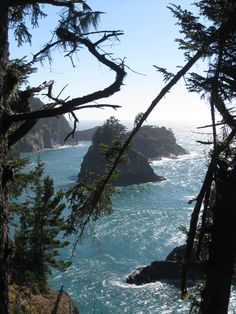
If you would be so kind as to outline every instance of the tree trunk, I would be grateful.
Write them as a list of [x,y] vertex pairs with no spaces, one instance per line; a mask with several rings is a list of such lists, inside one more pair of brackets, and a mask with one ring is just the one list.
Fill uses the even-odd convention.
[[8,60],[8,0],[0,0],[0,313],[4,314],[8,313],[8,260],[9,254],[8,231],[8,213],[7,200],[6,187],[5,185],[7,177],[7,144],[5,119],[4,110],[7,106],[7,99],[9,95],[7,95],[6,81]]
[[216,203],[213,209],[213,216],[212,239],[210,249],[210,254],[209,267],[207,273],[206,284],[202,296],[203,298],[201,306],[200,313],[205,314],[227,314],[230,296],[231,284],[234,268],[236,249],[236,188],[236,169],[230,172],[225,171],[220,176],[217,185],[217,198]]

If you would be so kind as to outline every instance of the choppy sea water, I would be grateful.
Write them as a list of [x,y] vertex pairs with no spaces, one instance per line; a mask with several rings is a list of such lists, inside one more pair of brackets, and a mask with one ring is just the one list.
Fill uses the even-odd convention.
[[[179,282],[162,281],[137,287],[125,283],[125,277],[139,266],[146,265],[155,260],[163,260],[174,247],[184,243],[185,238],[179,229],[180,225],[188,226],[192,208],[187,202],[197,194],[205,173],[207,164],[205,147],[195,142],[203,136],[192,132],[196,129],[192,126],[176,125],[172,128],[179,144],[188,150],[191,154],[182,156],[176,159],[163,159],[152,163],[154,170],[160,175],[165,177],[166,181],[118,188],[113,197],[114,212],[109,216],[104,216],[96,223],[93,235],[86,234],[77,247],[73,260],[73,265],[64,273],[53,273],[50,279],[51,284],[58,290],[63,283],[65,289],[71,296],[79,308],[81,314],[104,313],[124,313],[135,314],[158,313],[162,314],[189,313],[190,302],[180,300]],[[52,176],[58,189],[64,189],[75,181],[84,155],[91,142],[82,142],[77,146],[43,151],[39,153],[23,154],[31,159],[31,167],[36,164],[38,157],[45,163],[46,173]],[[72,246],[69,246],[61,253],[64,258],[70,258]],[[235,295],[233,293],[230,313],[234,313]]]

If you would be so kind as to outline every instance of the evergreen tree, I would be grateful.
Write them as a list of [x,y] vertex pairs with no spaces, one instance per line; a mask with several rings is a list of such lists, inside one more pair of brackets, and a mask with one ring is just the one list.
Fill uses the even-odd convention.
[[34,181],[31,185],[27,194],[25,201],[21,203],[16,203],[12,205],[13,212],[16,212],[19,220],[19,227],[15,234],[14,245],[14,257],[12,261],[13,281],[36,287],[41,291],[45,291],[47,287],[47,278],[53,268],[64,270],[69,264],[68,262],[58,259],[59,253],[59,249],[67,245],[68,241],[61,241],[58,237],[65,229],[65,221],[62,215],[65,205],[63,202],[63,193],[60,192],[54,193],[53,181],[49,176],[43,177],[44,165],[39,162],[34,172]]
[[[198,17],[178,6],[172,7],[172,11],[177,18],[184,38],[179,40],[180,48],[184,50],[187,58],[191,57],[192,53],[202,52],[206,67],[205,73],[191,73],[187,81],[187,86],[190,91],[197,92],[209,100],[212,120],[213,148],[209,165],[204,182],[196,201],[190,224],[185,255],[185,261],[188,266],[193,250],[193,244],[195,240],[198,244],[198,251],[200,255],[204,236],[209,238],[209,258],[206,270],[206,283],[203,292],[199,312],[206,314],[227,314],[236,253],[236,215],[235,206],[236,202],[235,191],[236,186],[235,145],[236,123],[233,104],[236,94],[236,2],[232,0],[207,0],[205,1],[196,1],[195,4],[199,10]],[[223,137],[216,128],[216,111],[220,114],[222,119],[220,123],[223,129]],[[186,292],[186,283],[187,273],[185,270],[182,287],[184,295]],[[196,235],[199,222],[201,226],[199,238]],[[214,193],[214,202],[210,199]]]
[[[123,33],[119,31],[98,31],[97,28],[100,12],[94,12],[84,0],[0,0],[0,119],[0,236],[0,313],[4,314],[8,313],[8,268],[11,255],[8,233],[9,215],[7,181],[12,177],[12,169],[9,163],[9,148],[25,135],[40,118],[57,116],[69,112],[75,120],[75,127],[78,120],[73,111],[89,108],[95,108],[108,107],[115,108],[119,106],[96,103],[100,99],[109,96],[120,90],[125,74],[122,61],[119,65],[98,47],[111,38],[116,38]],[[110,85],[86,95],[78,95],[72,99],[56,97],[53,93],[53,81],[44,77],[38,86],[24,88],[27,78],[30,82],[30,75],[41,62],[48,61],[53,63],[52,50],[57,48],[61,50],[63,55],[75,66],[73,58],[83,47],[97,60],[115,73],[115,79]],[[52,38],[47,42],[41,44],[41,50],[25,57],[21,56],[14,60],[10,60],[9,29],[11,29],[19,46],[32,42],[31,27],[40,27],[40,20],[47,16],[46,11],[48,7],[62,10],[56,12],[58,19],[55,29],[51,30]],[[32,112],[29,102],[30,97],[43,91],[48,95],[48,105]]]

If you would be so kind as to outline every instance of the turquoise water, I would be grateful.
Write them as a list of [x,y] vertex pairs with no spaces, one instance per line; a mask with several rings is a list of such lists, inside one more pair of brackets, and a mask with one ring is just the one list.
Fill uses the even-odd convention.
[[[50,279],[51,284],[58,290],[62,284],[78,306],[81,314],[104,313],[128,313],[132,314],[143,313],[188,313],[189,305],[187,301],[180,301],[179,282],[162,281],[138,287],[125,284],[125,279],[127,275],[139,266],[148,264],[152,261],[164,259],[174,247],[184,242],[184,235],[177,229],[181,225],[188,225],[192,207],[187,202],[197,194],[206,169],[206,162],[204,149],[195,140],[201,136],[191,132],[193,128],[180,126],[173,129],[179,143],[191,153],[176,159],[163,159],[152,164],[155,171],[166,178],[165,181],[119,188],[113,199],[114,213],[99,220],[96,224],[92,234],[86,234],[76,250],[72,266],[64,273],[54,273]],[[79,170],[82,159],[91,143],[85,142],[77,146],[44,151],[39,153],[40,159],[46,163],[46,173],[53,177],[57,188],[64,189],[75,181]],[[35,164],[38,157],[38,153],[26,154],[31,160],[31,167]],[[67,247],[62,253],[65,258],[70,257],[71,247]]]

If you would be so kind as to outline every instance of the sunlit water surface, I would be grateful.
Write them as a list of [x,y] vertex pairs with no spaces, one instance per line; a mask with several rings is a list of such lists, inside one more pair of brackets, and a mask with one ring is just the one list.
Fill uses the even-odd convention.
[[[179,282],[162,281],[138,287],[124,283],[126,276],[140,265],[145,265],[155,260],[165,259],[169,252],[176,246],[184,243],[185,237],[179,230],[180,225],[188,226],[192,208],[187,202],[197,194],[205,173],[207,164],[205,148],[195,142],[203,136],[192,132],[195,130],[193,126],[174,125],[172,128],[179,143],[191,153],[176,159],[163,159],[152,163],[154,170],[160,175],[166,177],[165,181],[118,188],[117,192],[113,197],[114,212],[109,216],[105,216],[96,223],[93,235],[85,235],[83,240],[78,244],[73,260],[73,265],[64,273],[53,273],[50,279],[51,284],[57,289],[63,284],[66,291],[70,294],[80,310],[80,314],[105,313],[124,313],[135,314],[158,313],[162,314],[177,313],[188,313],[190,304],[186,301],[181,301],[180,297]],[[54,178],[56,189],[65,189],[75,181],[84,155],[91,142],[82,142],[77,146],[43,151],[39,153],[23,154],[31,158],[31,168],[37,163],[38,154],[41,160],[45,162],[46,172]],[[72,245],[61,252],[64,258],[70,258]],[[236,301],[233,293],[230,313],[234,313]],[[73,245],[73,237],[71,241]]]

